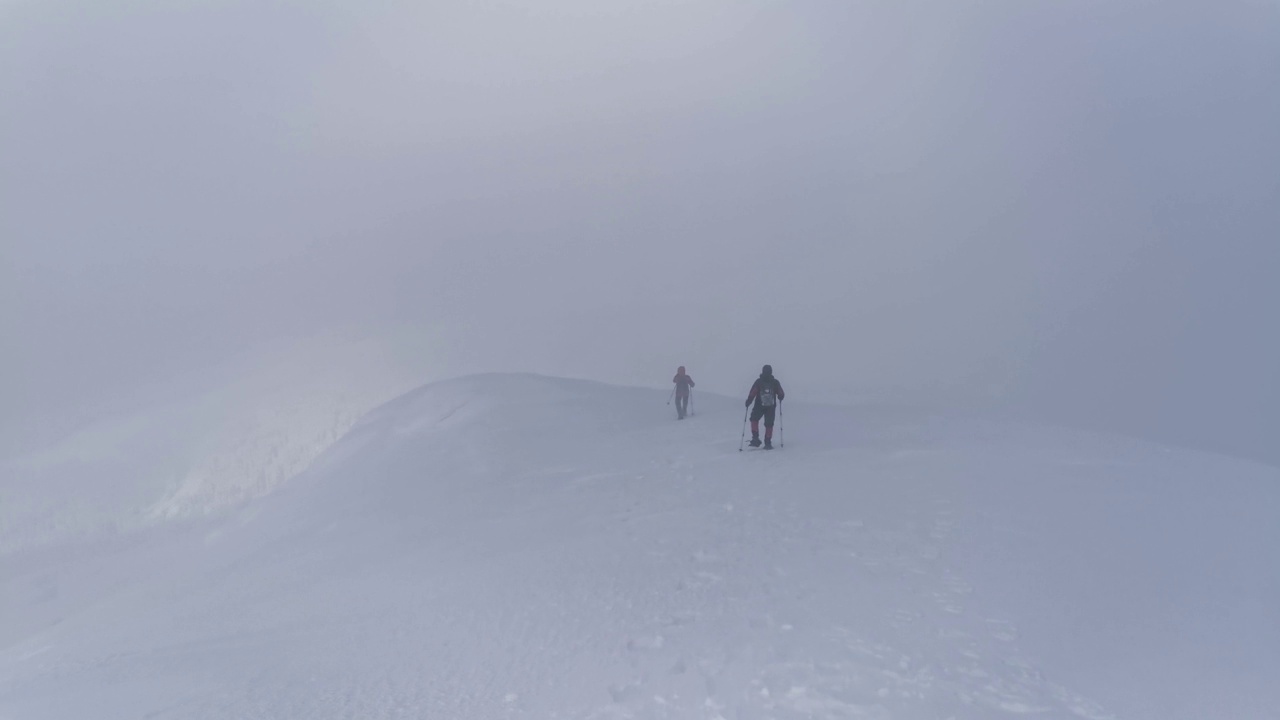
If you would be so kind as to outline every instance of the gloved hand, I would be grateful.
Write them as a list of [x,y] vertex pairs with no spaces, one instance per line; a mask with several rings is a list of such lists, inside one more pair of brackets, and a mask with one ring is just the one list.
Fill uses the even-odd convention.
[[745,407],[749,407],[751,404],[751,400],[749,399],[745,401],[744,406]]

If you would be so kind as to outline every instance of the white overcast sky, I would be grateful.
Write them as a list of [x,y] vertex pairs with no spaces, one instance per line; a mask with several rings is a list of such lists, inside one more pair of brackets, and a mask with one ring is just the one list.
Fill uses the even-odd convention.
[[0,0],[0,385],[4,432],[15,435],[169,376],[200,371],[268,342],[332,331],[416,338],[431,360],[423,381],[477,370],[525,370],[662,386],[682,363],[708,388],[739,393],[764,361],[773,363],[793,394],[896,402],[996,404],[1051,418],[1262,456],[1280,433],[1280,3],[1265,1],[856,2],[852,0],[237,1]]

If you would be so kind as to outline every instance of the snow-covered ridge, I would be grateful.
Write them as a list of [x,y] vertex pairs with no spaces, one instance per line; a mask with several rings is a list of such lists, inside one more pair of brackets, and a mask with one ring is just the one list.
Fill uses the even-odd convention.
[[470,377],[422,387],[372,410],[293,482],[248,504],[244,513],[152,528],[120,543],[15,552],[6,558],[6,593],[0,595],[0,718],[404,717],[491,718],[1002,718],[1189,720],[1209,717],[1268,718],[1280,704],[1273,680],[1280,668],[1273,612],[1280,594],[1280,478],[1275,469],[1102,437],[864,412],[787,400],[784,450],[738,452],[741,401],[699,395],[695,417],[677,422],[660,391],[530,376]]
[[252,364],[215,386],[200,385],[178,393],[164,402],[96,422],[55,445],[7,460],[0,467],[0,554],[25,547],[136,531],[162,522],[221,513],[267,494],[299,474],[372,408],[414,386],[412,375],[389,364],[382,349],[366,345],[315,341],[288,346],[254,357]]

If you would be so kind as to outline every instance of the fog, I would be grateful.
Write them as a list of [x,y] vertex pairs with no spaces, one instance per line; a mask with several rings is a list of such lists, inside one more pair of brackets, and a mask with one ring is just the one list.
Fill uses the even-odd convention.
[[738,394],[769,361],[795,398],[995,411],[1280,462],[1280,322],[1280,6],[1273,2],[878,2],[599,0],[400,2],[6,0],[0,2],[0,395],[6,445],[48,438],[174,378],[213,373],[269,344],[330,334],[386,343],[426,381],[477,371],[517,370],[666,387],[676,365],[687,365],[701,388]]

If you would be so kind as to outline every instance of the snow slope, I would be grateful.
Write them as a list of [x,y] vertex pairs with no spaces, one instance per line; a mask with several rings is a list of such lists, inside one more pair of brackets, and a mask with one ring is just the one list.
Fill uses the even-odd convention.
[[0,459],[0,554],[20,548],[127,532],[166,520],[221,511],[267,493],[301,472],[371,409],[415,386],[409,371],[394,361],[393,350],[380,343],[323,336],[290,341],[255,352],[229,367],[199,372],[98,412],[102,417],[53,443]]
[[529,376],[481,376],[423,387],[370,413],[301,476],[234,515],[182,520],[105,540],[25,547],[0,557],[0,714],[3,720],[107,718],[1123,718],[1280,718],[1280,473],[1277,469],[1102,437],[887,414],[787,402],[785,450],[739,452],[740,402],[698,395],[693,418],[677,423],[661,392]]

